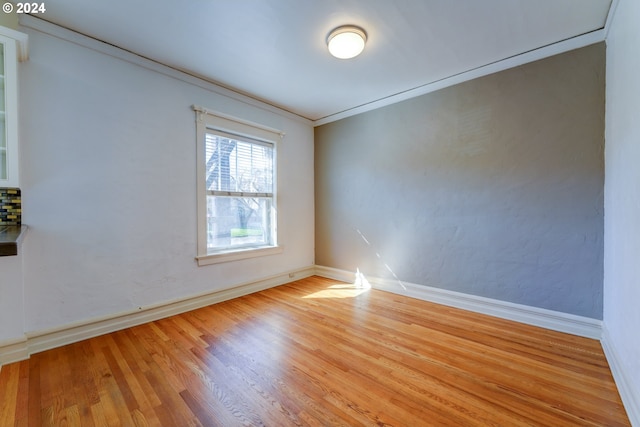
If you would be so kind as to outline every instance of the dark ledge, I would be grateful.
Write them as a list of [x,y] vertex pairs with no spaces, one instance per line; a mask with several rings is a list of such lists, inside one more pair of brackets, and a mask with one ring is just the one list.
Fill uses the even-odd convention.
[[18,254],[18,249],[25,234],[28,227],[23,225],[7,226],[0,225],[0,256],[10,256]]

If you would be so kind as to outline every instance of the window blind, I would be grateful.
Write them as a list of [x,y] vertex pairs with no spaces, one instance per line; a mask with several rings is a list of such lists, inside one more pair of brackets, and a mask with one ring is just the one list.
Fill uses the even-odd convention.
[[221,131],[211,130],[205,134],[206,182],[207,195],[237,197],[273,197],[273,169],[274,147],[272,143],[252,139],[235,135]]

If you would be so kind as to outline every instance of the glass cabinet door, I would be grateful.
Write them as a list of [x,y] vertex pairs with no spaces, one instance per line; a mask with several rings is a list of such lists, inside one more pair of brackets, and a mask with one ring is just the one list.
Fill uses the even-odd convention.
[[6,100],[5,99],[5,69],[4,62],[5,52],[4,45],[0,42],[0,180],[6,180],[8,179],[7,136],[6,132],[5,113]]
[[4,35],[5,28],[0,26],[0,187],[19,187],[18,171],[19,161],[18,157],[17,112],[17,41]]
[[17,81],[18,83],[17,68],[18,61],[24,61],[28,59],[28,35],[0,25],[0,187],[19,187],[18,122]]

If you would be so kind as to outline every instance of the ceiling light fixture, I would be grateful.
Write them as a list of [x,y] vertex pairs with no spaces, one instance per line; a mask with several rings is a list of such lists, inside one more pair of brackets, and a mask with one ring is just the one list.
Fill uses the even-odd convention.
[[355,57],[363,51],[367,38],[367,36],[364,30],[355,26],[348,25],[339,27],[330,32],[327,38],[327,45],[330,53],[335,57],[341,59],[347,59]]

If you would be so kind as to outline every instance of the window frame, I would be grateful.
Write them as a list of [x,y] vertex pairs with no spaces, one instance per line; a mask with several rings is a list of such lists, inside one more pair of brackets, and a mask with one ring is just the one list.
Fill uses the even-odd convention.
[[[278,242],[277,187],[278,174],[277,167],[278,147],[284,135],[281,131],[213,111],[194,105],[192,107],[196,114],[197,150],[196,160],[197,188],[197,252],[196,259],[199,266],[207,265],[275,254],[283,252],[283,248]],[[272,144],[273,148],[273,175],[272,208],[273,214],[271,232],[272,241],[270,245],[264,245],[223,249],[210,252],[207,247],[208,241],[207,212],[206,157],[205,150],[207,133],[217,133],[215,131],[240,138]]]

